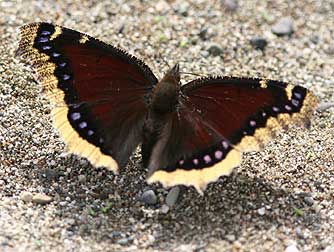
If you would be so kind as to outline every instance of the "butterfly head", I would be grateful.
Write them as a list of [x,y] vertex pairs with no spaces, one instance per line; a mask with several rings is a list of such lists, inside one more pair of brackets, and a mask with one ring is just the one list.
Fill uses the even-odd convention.
[[152,109],[160,114],[168,113],[175,110],[178,100],[180,89],[180,77],[179,66],[177,63],[174,67],[169,70],[165,75],[157,84],[153,91],[152,97],[151,104]]
[[180,77],[179,64],[175,64],[175,66],[170,69],[169,69],[164,78],[165,79],[170,79],[171,82],[172,80],[175,84],[179,84],[180,82]]

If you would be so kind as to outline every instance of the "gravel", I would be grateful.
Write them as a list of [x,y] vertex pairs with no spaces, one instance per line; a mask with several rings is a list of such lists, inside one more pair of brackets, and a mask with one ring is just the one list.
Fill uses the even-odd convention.
[[[128,166],[117,175],[104,169],[92,167],[86,159],[72,154],[66,154],[65,147],[58,134],[52,127],[50,113],[52,106],[42,94],[40,85],[35,81],[31,70],[20,63],[14,56],[18,41],[18,26],[35,21],[49,21],[85,32],[109,43],[121,47],[145,61],[160,79],[171,64],[180,63],[183,83],[207,74],[218,75],[265,77],[302,85],[312,90],[319,98],[320,102],[334,103],[334,62],[332,53],[334,32],[332,0],[318,1],[314,0],[240,1],[234,11],[228,11],[221,1],[170,1],[84,1],[80,2],[58,1],[17,1],[1,0],[0,5],[0,240],[0,251],[183,251],[280,251],[291,250],[328,252],[333,250],[334,238],[334,111],[332,107],[316,112],[309,130],[294,127],[280,134],[261,151],[244,154],[241,166],[229,177],[209,185],[203,196],[199,195],[194,188],[186,188],[174,206],[162,211],[168,192],[159,185],[149,186],[156,196],[156,205],[144,204],[140,199],[147,186],[145,180],[146,172],[137,153],[132,157]],[[271,30],[276,21],[287,16],[293,19],[294,32],[287,36],[276,36]],[[40,194],[52,197],[52,201],[42,205],[23,201],[22,192],[28,192],[33,196]],[[268,42],[264,53],[253,48],[248,39],[262,35]],[[207,50],[214,42],[222,51],[218,57],[209,54]],[[304,197],[312,197],[314,202],[311,206]],[[261,216],[257,211],[265,208],[265,214]],[[199,35],[204,26],[207,30],[205,34]],[[302,238],[296,232],[297,227],[301,230]]]

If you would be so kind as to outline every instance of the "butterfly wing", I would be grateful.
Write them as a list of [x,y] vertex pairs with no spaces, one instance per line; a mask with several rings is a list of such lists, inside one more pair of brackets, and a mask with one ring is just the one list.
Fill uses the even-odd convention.
[[178,110],[172,114],[161,131],[160,138],[153,147],[149,166],[150,172],[148,182],[160,182],[165,186],[173,186],[178,184],[191,185],[200,191],[205,188],[208,183],[217,180],[220,176],[230,174],[233,168],[240,164],[242,152],[258,150],[275,135],[277,131],[291,124],[307,123],[311,114],[317,103],[316,97],[304,88],[299,86],[294,87],[285,83],[276,81],[255,79],[231,78],[211,78],[195,80],[181,87],[180,104]]
[[105,166],[115,171],[121,166],[125,166],[128,161],[129,157],[141,140],[142,125],[147,111],[146,96],[157,82],[156,78],[148,67],[141,61],[119,49],[115,48],[89,36],[76,31],[46,23],[34,23],[21,27],[21,38],[17,54],[22,56],[36,70],[38,79],[49,97],[56,105],[53,110],[54,124],[67,144],[69,151],[86,156],[95,166]]

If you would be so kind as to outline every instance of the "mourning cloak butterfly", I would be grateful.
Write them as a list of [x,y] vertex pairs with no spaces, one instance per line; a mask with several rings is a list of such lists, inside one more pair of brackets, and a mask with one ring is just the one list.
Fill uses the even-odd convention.
[[195,187],[200,193],[209,182],[213,182],[223,175],[229,175],[234,167],[240,164],[242,152],[258,150],[276,134],[278,130],[292,124],[309,124],[309,119],[317,103],[316,97],[307,89],[282,82],[264,79],[225,77],[211,77],[197,79],[181,86],[178,64],[169,70],[159,82],[147,65],[138,59],[121,50],[82,33],[59,26],[46,23],[34,23],[21,27],[21,38],[17,53],[36,69],[38,80],[42,83],[47,95],[56,105],[52,112],[55,125],[70,151],[87,157],[93,165],[107,167],[115,172],[121,167],[125,166],[136,148],[140,143],[144,166],[148,168],[148,183],[159,182],[168,187],[180,184]]

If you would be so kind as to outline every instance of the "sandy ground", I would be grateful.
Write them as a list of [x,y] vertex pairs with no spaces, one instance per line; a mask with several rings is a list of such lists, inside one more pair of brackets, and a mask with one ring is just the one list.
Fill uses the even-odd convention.
[[[224,1],[120,1],[8,1],[0,0],[0,232],[0,251],[290,251],[334,251],[334,107],[325,109],[324,105],[334,102],[334,1],[287,1],[240,1],[235,11],[229,10]],[[145,171],[140,164],[140,156],[134,155],[128,167],[117,176],[105,170],[92,167],[86,160],[75,155],[66,155],[64,145],[51,124],[49,103],[41,93],[40,85],[33,79],[32,71],[13,57],[19,38],[17,29],[20,25],[36,21],[48,21],[87,33],[125,49],[145,61],[160,78],[170,65],[180,62],[182,71],[204,75],[212,74],[261,77],[282,80],[310,88],[319,98],[323,108],[314,115],[311,130],[295,128],[281,134],[260,152],[245,154],[242,165],[228,178],[223,178],[210,186],[202,197],[192,188],[182,188],[178,202],[167,211],[164,205],[168,191],[158,185],[148,186],[145,182]],[[292,18],[295,32],[290,36],[278,37],[271,32],[272,25],[285,15]],[[264,53],[254,49],[248,41],[255,36],[262,36],[269,43]],[[159,201],[152,206],[140,202],[140,197],[147,189],[153,189]],[[44,205],[22,201],[38,193],[51,196],[53,201]],[[197,77],[193,75],[183,75],[183,81]],[[214,56],[211,49],[218,47],[218,56]]]

